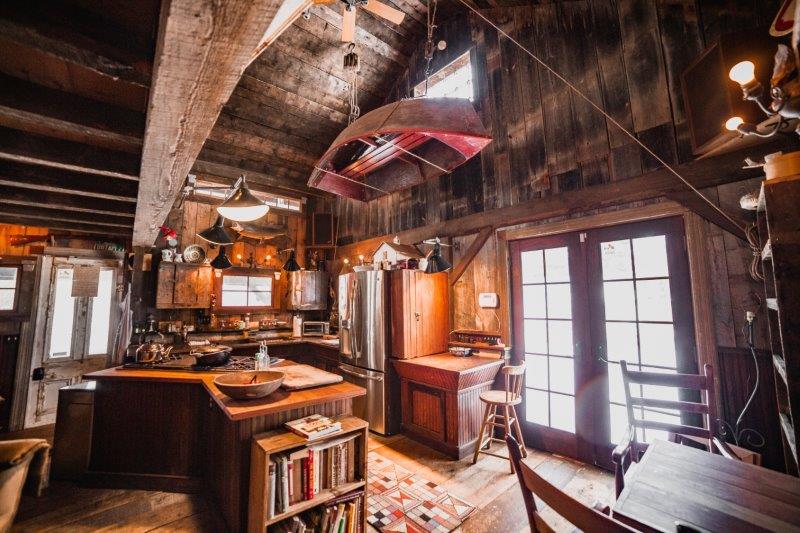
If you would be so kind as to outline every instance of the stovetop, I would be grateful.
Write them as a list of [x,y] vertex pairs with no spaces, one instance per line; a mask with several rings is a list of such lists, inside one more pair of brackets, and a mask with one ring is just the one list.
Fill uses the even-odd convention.
[[[120,368],[129,369],[152,370],[158,370],[163,371],[167,370],[201,372],[231,372],[255,370],[255,359],[252,357],[231,357],[228,362],[224,365],[214,367],[198,365],[194,356],[187,355],[183,355],[162,362],[146,363],[134,362],[126,363]],[[274,365],[283,360],[272,356],[269,364]]]

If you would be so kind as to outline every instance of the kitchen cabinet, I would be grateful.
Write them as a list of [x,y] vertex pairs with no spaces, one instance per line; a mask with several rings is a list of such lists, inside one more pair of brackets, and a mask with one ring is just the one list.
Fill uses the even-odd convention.
[[391,318],[392,356],[401,359],[408,359],[446,352],[448,348],[449,312],[448,273],[427,274],[417,270],[398,270],[391,272]]
[[156,301],[156,308],[161,309],[190,308],[209,308],[211,304],[211,295],[213,290],[212,275],[213,270],[210,266],[168,262],[161,262],[158,267]]

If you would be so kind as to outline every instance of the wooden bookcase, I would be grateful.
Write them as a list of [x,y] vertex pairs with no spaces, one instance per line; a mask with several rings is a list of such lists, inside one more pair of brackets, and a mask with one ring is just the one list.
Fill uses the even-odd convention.
[[[342,431],[311,442],[287,430],[276,430],[254,436],[251,451],[250,482],[248,520],[248,533],[264,533],[269,526],[308,510],[326,503],[338,497],[358,489],[366,489],[368,444],[368,422],[355,417],[346,416],[335,418],[342,423]],[[268,519],[268,503],[272,497],[269,485],[269,464],[271,455],[310,445],[314,445],[355,433],[355,481],[343,484],[333,489],[324,490],[311,499],[293,504],[286,511]],[[361,501],[361,530],[366,532],[366,491]]]
[[799,175],[774,181],[764,181],[759,198],[757,217],[759,236],[762,247],[761,255],[763,270],[771,350],[775,376],[777,404],[787,473],[798,476],[798,455],[797,444],[800,437],[800,179]]

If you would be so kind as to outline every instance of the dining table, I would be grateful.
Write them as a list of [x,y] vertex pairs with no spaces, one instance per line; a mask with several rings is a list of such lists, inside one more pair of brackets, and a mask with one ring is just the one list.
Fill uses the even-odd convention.
[[655,440],[647,449],[638,463],[634,463],[625,476],[625,486],[612,509],[613,518],[641,531],[676,532],[680,525],[699,531],[725,532],[800,531],[800,479],[758,466],[713,454],[703,450],[663,440]]

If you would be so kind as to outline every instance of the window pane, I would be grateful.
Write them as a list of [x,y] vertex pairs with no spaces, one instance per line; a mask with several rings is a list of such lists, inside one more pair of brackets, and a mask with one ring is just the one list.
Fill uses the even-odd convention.
[[524,331],[525,353],[536,353],[543,354],[547,353],[547,332],[545,320],[536,320],[526,319],[524,322]]
[[566,283],[561,284],[547,285],[547,316],[550,318],[558,318],[571,319],[571,296],[570,285]]
[[549,362],[550,390],[570,394],[574,394],[574,363],[573,359],[554,357],[550,357]]
[[619,443],[623,438],[628,427],[628,420],[626,408],[622,405],[610,404],[610,441],[615,444]]
[[646,320],[670,322],[673,320],[672,313],[669,282],[668,278],[657,280],[636,281],[636,287],[637,307],[639,315],[639,320]]
[[549,410],[548,401],[548,393],[532,389],[525,389],[526,406],[525,413],[526,421],[542,425],[548,425],[548,414]]
[[18,271],[19,269],[16,267],[0,267],[0,288],[7,288],[14,289],[16,288]]
[[570,280],[569,273],[568,250],[565,246],[560,248],[545,249],[546,279],[548,283],[557,282],[565,282]]
[[532,387],[544,389],[547,389],[548,385],[548,376],[547,357],[542,355],[525,355],[526,367],[526,374],[525,383],[526,387]]
[[14,310],[15,289],[0,289],[0,310]]
[[609,361],[616,361],[625,360],[631,362],[638,362],[637,328],[635,322],[606,322],[606,336],[607,352],[606,356]]
[[524,318],[546,318],[545,285],[523,285],[523,308]]
[[48,352],[49,358],[65,358],[70,357],[74,317],[75,298],[71,296],[73,279],[73,270],[61,268],[56,271],[55,289],[53,304],[50,348]]
[[97,296],[91,299],[91,318],[88,354],[90,355],[107,353],[108,347],[110,328],[112,295],[114,292],[114,271],[110,270],[100,270]]
[[271,277],[249,277],[249,290],[254,291],[271,291],[273,278]]
[[550,393],[551,411],[551,427],[573,433],[575,432],[575,414],[574,397],[558,394]]
[[676,358],[674,338],[674,328],[672,324],[652,324],[640,323],[639,328],[641,355],[641,360],[642,364],[676,368]]
[[222,291],[233,291],[235,290],[239,291],[246,291],[248,286],[248,276],[241,276],[225,275],[222,279]]
[[649,277],[666,277],[669,275],[668,270],[668,266],[665,235],[633,239],[633,251],[636,274],[636,278]]
[[573,346],[572,325],[571,321],[549,320],[548,323],[549,347],[549,354],[556,355],[573,356]]
[[633,275],[631,260],[630,241],[626,239],[617,241],[606,242],[600,243],[601,251],[602,267],[604,280],[631,279]]
[[261,307],[266,306],[272,306],[272,292],[248,292],[248,306],[257,306]]
[[604,282],[604,300],[606,320],[636,320],[636,313],[633,281],[617,281],[615,282]]
[[544,276],[543,253],[541,250],[521,252],[522,284],[535,283],[542,283],[545,281]]
[[626,401],[624,390],[624,382],[623,382],[621,369],[619,364],[608,364],[608,389],[609,401],[624,404]]
[[247,292],[227,291],[221,291],[222,298],[221,307],[243,307],[247,306]]

